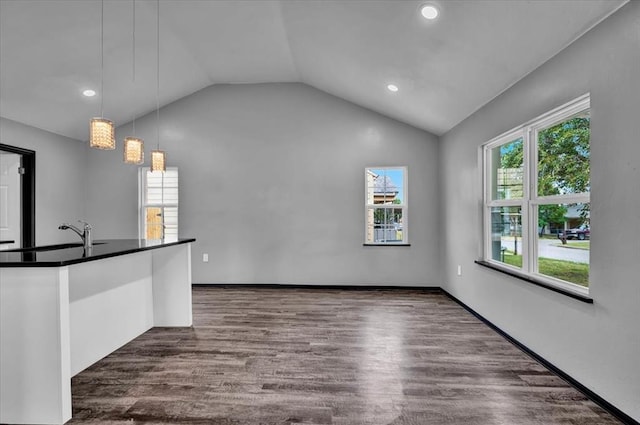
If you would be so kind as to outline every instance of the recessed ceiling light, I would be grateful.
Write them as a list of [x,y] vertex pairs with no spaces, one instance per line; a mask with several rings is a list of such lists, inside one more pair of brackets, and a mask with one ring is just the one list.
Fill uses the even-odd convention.
[[82,92],[84,96],[88,97],[92,97],[96,95],[96,93],[95,91],[91,89],[87,89]]
[[388,90],[392,92],[396,92],[400,89],[394,84],[388,84],[387,87]]
[[435,19],[438,15],[439,13],[438,9],[433,5],[429,4],[425,4],[421,9],[421,13],[424,18],[431,20]]

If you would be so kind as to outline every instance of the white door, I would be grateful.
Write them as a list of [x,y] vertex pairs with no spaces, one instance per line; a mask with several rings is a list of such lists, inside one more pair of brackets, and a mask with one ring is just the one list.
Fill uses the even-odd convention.
[[[0,151],[0,249],[20,248],[21,238],[21,178],[20,174],[21,158],[19,154],[3,152]],[[11,243],[5,243],[8,241],[14,241]]]

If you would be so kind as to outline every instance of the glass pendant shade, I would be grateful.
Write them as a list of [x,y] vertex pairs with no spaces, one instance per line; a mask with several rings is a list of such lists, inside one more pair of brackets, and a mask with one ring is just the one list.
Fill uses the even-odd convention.
[[90,147],[107,150],[111,150],[115,149],[115,129],[112,121],[102,118],[93,118],[90,123],[90,130],[89,141]]
[[159,150],[153,150],[151,153],[151,172],[158,171],[164,172],[166,169],[166,152]]
[[138,138],[132,137],[126,137],[124,140],[124,162],[130,164],[142,164],[144,161],[144,144],[143,140]]

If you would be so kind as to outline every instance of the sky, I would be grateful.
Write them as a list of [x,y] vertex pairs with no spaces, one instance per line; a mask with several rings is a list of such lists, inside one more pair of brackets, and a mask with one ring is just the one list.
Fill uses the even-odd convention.
[[397,198],[401,200],[404,204],[403,193],[403,175],[406,170],[403,168],[369,168],[372,172],[382,177],[386,175],[392,182],[395,187],[397,188],[398,192]]

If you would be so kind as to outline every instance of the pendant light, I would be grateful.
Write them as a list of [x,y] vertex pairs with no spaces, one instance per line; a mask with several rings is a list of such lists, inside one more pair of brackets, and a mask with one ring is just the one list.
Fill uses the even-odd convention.
[[115,128],[113,122],[103,117],[104,95],[104,0],[101,0],[101,90],[100,94],[101,102],[100,118],[93,118],[90,123],[89,146],[99,149],[110,150],[115,149]]
[[[125,163],[138,165],[144,163],[144,143],[142,139],[135,137],[135,114],[133,117],[132,126],[133,136],[124,138],[123,155],[123,159]],[[132,0],[133,5],[132,46],[132,80],[135,84],[135,41],[136,41],[135,37],[136,7],[135,0]]]
[[134,164],[141,165],[144,161],[144,141],[136,137],[124,137],[124,161],[128,164]]
[[151,172],[159,171],[164,172],[166,169],[166,156],[165,152],[160,150],[160,129],[159,106],[160,76],[160,1],[157,0],[157,73],[156,108],[157,128],[157,148],[151,152]]
[[161,171],[162,172],[166,171],[166,153],[161,150],[153,150],[151,153],[151,172],[157,171]]
[[130,164],[134,164],[139,165],[144,162],[144,142],[142,139],[134,137],[126,137],[124,140],[124,162]]

